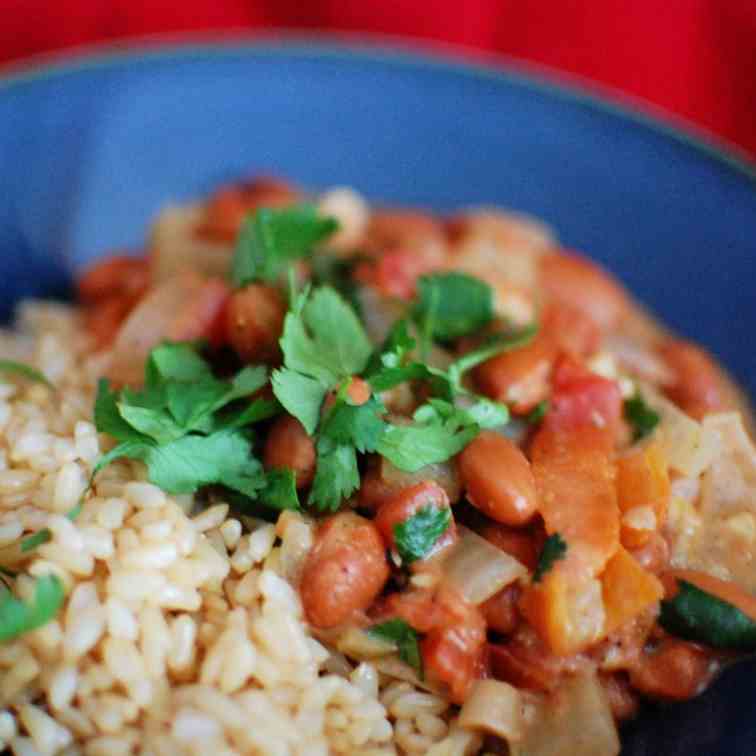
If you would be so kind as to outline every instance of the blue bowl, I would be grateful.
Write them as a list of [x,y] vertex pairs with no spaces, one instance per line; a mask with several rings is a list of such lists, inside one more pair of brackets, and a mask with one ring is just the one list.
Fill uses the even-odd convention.
[[[756,396],[756,352],[751,341],[756,319],[756,181],[753,169],[683,133],[578,92],[515,73],[401,52],[290,40],[285,43],[190,46],[89,57],[0,80],[0,315],[7,318],[19,297],[65,293],[72,273],[113,247],[140,245],[148,222],[162,203],[201,196],[220,182],[255,172],[280,174],[307,185],[350,184],[376,200],[424,205],[443,211],[467,204],[495,203],[531,213],[554,225],[566,245],[581,249],[604,262],[647,304],[678,331],[707,345]],[[727,672],[703,697],[682,706],[649,708],[623,733],[624,755],[739,756],[756,753],[756,664],[744,663]]]

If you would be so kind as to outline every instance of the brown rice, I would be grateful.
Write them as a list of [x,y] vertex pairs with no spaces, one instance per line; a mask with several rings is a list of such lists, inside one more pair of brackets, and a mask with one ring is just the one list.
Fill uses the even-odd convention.
[[[58,305],[26,304],[22,309],[18,331],[1,338],[2,356],[32,363],[54,383],[57,391],[5,378],[0,383],[0,564],[34,575],[56,574],[66,587],[66,603],[54,621],[0,648],[0,744],[19,756],[117,756],[131,754],[151,756],[259,754],[284,755],[429,753],[434,756],[471,753],[481,746],[478,738],[454,726],[448,702],[409,684],[383,678],[369,662],[353,665],[333,655],[308,633],[297,594],[281,575],[293,573],[313,538],[308,523],[288,512],[276,526],[258,521],[239,522],[222,502],[194,515],[192,497],[169,497],[146,481],[142,463],[119,460],[100,473],[75,523],[64,516],[80,498],[97,458],[112,442],[97,433],[92,422],[95,381],[104,366],[94,357],[74,311]],[[44,527],[50,528],[51,541],[23,554],[17,540]],[[17,591],[24,597],[32,590],[32,579],[18,578]]]

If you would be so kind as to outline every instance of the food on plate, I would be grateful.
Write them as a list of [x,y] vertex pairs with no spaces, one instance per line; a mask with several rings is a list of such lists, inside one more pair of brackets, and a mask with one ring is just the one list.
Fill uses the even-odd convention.
[[0,343],[0,741],[15,754],[189,754],[431,754],[618,754],[620,724],[635,714],[643,697],[676,702],[700,694],[727,661],[756,648],[756,463],[749,405],[710,355],[659,327],[608,272],[579,252],[562,248],[549,228],[530,218],[493,209],[470,209],[451,216],[371,207],[352,189],[307,193],[280,181],[264,179],[228,186],[195,205],[165,208],[154,221],[144,255],[113,253],[81,273],[75,306],[26,301]]

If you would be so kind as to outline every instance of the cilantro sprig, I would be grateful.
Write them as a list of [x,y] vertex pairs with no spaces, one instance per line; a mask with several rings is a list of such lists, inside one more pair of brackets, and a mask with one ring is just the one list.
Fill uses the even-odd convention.
[[[150,481],[170,494],[191,493],[207,485],[220,484],[255,500],[263,491],[280,491],[253,453],[253,436],[248,425],[276,414],[279,408],[276,402],[258,398],[242,408],[233,409],[235,403],[248,397],[264,386],[268,380],[266,368],[247,366],[230,380],[217,379],[197,351],[197,345],[186,343],[166,343],[151,351],[145,370],[145,387],[140,391],[112,390],[107,380],[100,380],[95,407],[95,421],[97,429],[114,437],[119,443],[98,461],[92,477],[116,458],[125,457],[142,460],[146,464]],[[272,505],[295,508],[293,498],[276,494],[267,496]]]
[[717,648],[745,651],[753,651],[756,647],[756,622],[735,606],[707,592],[685,580],[678,580],[679,590],[674,597],[662,602],[659,621],[663,628],[672,634],[695,642],[699,642]]
[[424,678],[422,658],[420,651],[418,634],[407,622],[399,618],[395,618],[372,626],[367,630],[368,634],[378,639],[393,643],[396,647],[400,659],[414,669],[421,680]]
[[450,341],[474,332],[486,325],[493,319],[493,294],[491,288],[484,282],[472,276],[458,272],[443,272],[420,277],[417,282],[418,298],[414,312],[415,319],[419,322],[424,333],[428,337],[442,341]]
[[55,389],[53,385],[42,372],[24,363],[6,359],[0,360],[0,374],[18,375],[29,380],[41,383],[51,389]]
[[235,287],[242,287],[255,281],[276,282],[289,264],[309,254],[315,245],[334,233],[338,228],[338,223],[334,218],[321,216],[313,205],[301,204],[281,209],[261,208],[245,221],[239,234],[231,266],[231,280]]
[[551,570],[556,562],[564,558],[567,552],[567,544],[559,533],[554,533],[547,538],[541,551],[533,576],[533,582],[537,583],[541,581],[545,575]]
[[34,630],[48,623],[57,613],[62,605],[64,598],[64,592],[62,584],[57,576],[48,575],[37,578],[35,585],[33,599],[28,602],[23,601],[14,596],[7,588],[3,588],[0,597],[0,643],[8,642],[27,632]]
[[623,408],[626,420],[633,426],[634,432],[633,441],[637,441],[646,437],[652,433],[660,421],[660,417],[658,413],[647,404],[640,392],[636,392],[634,396],[625,400]]

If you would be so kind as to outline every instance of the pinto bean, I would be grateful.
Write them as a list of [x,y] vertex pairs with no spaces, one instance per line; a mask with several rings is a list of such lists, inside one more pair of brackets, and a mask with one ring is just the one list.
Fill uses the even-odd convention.
[[645,695],[655,698],[681,701],[694,697],[707,685],[716,669],[709,652],[695,644],[676,639],[669,638],[662,641],[655,650],[642,656],[637,665],[630,669],[630,680],[633,687]]
[[530,344],[510,352],[506,352],[484,362],[475,369],[474,376],[481,391],[495,400],[507,403],[515,413],[522,414],[530,411],[540,402],[548,397],[550,390],[550,378],[557,351],[554,342],[542,330]]
[[511,440],[492,432],[484,432],[469,444],[458,458],[460,476],[472,504],[489,517],[506,525],[518,526],[530,521],[536,512],[537,502],[535,482],[530,464],[521,450]]
[[677,340],[668,340],[660,349],[661,356],[674,375],[674,383],[666,389],[667,396],[686,412],[697,419],[701,419],[705,414],[726,408],[726,391],[722,374],[715,362],[703,349],[688,342]]
[[295,474],[297,488],[304,488],[312,482],[314,476],[316,463],[316,455],[315,444],[299,421],[291,415],[283,415],[274,422],[265,442],[263,457],[265,467],[269,469],[282,468],[291,469]]
[[577,253],[563,251],[542,257],[540,271],[540,282],[548,300],[574,308],[589,316],[603,333],[614,329],[629,311],[628,297],[619,283],[607,272],[594,262]]
[[229,342],[242,360],[249,361],[273,361],[279,354],[278,340],[280,336],[286,311],[286,305],[282,296],[276,288],[262,284],[252,284],[234,293],[230,298],[226,311],[226,331]]
[[307,619],[315,626],[321,628],[334,627],[348,620],[354,612],[368,609],[383,588],[389,576],[389,567],[386,559],[383,541],[377,528],[372,522],[351,512],[343,512],[328,518],[318,531],[316,543],[306,561],[300,587],[300,593]]
[[242,224],[250,213],[262,207],[282,207],[297,201],[301,194],[285,182],[271,178],[261,177],[249,182],[224,186],[214,193],[206,205],[204,220],[197,229],[197,235],[211,240],[223,242],[234,242]]

